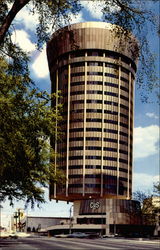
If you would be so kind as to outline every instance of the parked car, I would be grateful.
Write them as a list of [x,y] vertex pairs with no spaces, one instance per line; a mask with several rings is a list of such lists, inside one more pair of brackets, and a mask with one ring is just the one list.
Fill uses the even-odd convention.
[[59,238],[67,238],[69,236],[66,234],[57,234],[59,235],[54,235],[54,237]]
[[88,238],[88,234],[81,232],[74,232],[76,233],[68,234],[68,238]]
[[1,239],[5,239],[9,237],[9,233],[4,231],[0,232],[0,237]]
[[9,237],[15,239],[19,238],[17,237],[19,236],[15,233],[17,232],[13,232],[9,234]]

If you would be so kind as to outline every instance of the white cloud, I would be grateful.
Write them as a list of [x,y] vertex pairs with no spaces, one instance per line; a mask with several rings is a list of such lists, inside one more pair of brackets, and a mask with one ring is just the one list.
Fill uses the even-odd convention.
[[[81,4],[84,8],[85,9],[89,12],[92,17],[96,19],[102,19],[103,15],[102,11],[106,4],[104,0],[90,1],[85,0],[81,0]],[[115,12],[120,10],[121,9],[117,6],[109,6],[109,3],[107,3],[110,12]]]
[[18,44],[24,51],[29,52],[30,52],[35,50],[35,44],[31,42],[29,34],[23,30],[15,30],[12,34],[12,39],[13,43]]
[[76,15],[71,14],[70,17],[70,23],[72,24],[82,22],[86,21],[85,20],[84,18],[83,20],[82,13],[83,12],[80,12]]
[[134,129],[134,157],[136,158],[140,158],[147,157],[154,154],[158,153],[158,148],[157,144],[159,140],[159,126],[155,125],[150,125],[152,126],[144,127],[138,127]]
[[157,182],[158,180],[159,182],[159,176],[157,175],[158,176],[154,176],[144,173],[137,173],[133,174],[133,192],[138,191],[142,191],[148,193],[148,192],[152,192],[153,190],[153,184]]
[[147,116],[150,118],[158,119],[158,116],[154,113],[146,113],[146,117]]
[[81,3],[81,4],[84,8],[85,9],[89,12],[90,12],[90,15],[95,18],[97,19],[101,19],[103,15],[102,12],[103,6],[104,8],[105,1],[101,0],[103,1],[92,1],[82,0]]
[[30,8],[28,7],[32,5],[28,5],[22,9],[16,16],[15,21],[15,23],[20,23],[24,25],[26,29],[28,29],[32,31],[36,31],[35,30],[38,20],[38,15],[36,13],[32,14],[29,10]]
[[44,47],[42,51],[43,52],[39,52],[38,50],[37,54],[38,52],[38,55],[35,60],[33,64],[32,63],[32,68],[34,71],[34,73],[38,76],[36,77],[43,78],[48,77],[49,73],[47,58],[46,51],[46,47]]

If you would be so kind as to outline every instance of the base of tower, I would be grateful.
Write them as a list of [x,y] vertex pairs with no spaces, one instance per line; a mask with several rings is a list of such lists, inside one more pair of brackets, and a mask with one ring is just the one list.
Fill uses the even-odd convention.
[[140,203],[137,201],[132,200],[116,199],[87,199],[89,200],[78,201],[74,201],[73,220],[72,224],[74,230],[74,226],[81,228],[85,228],[85,231],[93,229],[98,233],[103,235],[116,234],[122,234],[126,233],[130,231],[132,225],[132,229],[137,226],[142,224],[141,212]]
[[[134,200],[114,199],[89,199],[85,200],[78,200],[74,201],[73,206],[73,217],[70,218],[67,224],[61,222],[61,225],[56,225],[48,228],[49,235],[66,234],[70,234],[76,232],[84,232],[92,235],[105,236],[115,235],[127,237],[136,237],[140,236],[140,237],[148,235],[153,235],[154,230],[154,226],[147,226],[142,224],[142,218],[140,204],[139,202]],[[72,205],[70,211],[71,213]]]

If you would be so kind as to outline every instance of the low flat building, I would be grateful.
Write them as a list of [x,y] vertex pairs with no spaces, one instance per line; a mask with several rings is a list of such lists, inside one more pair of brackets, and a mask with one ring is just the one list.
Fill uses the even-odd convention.
[[61,225],[66,224],[69,220],[69,218],[65,217],[41,217],[29,216],[25,216],[21,221],[21,230],[19,231],[28,232],[36,232],[41,231],[42,228],[46,229],[48,227],[57,225]]

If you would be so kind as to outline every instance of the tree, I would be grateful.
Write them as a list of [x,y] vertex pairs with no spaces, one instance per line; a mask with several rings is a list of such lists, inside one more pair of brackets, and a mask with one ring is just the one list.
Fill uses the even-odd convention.
[[[35,10],[39,15],[39,21],[36,32],[38,37],[37,45],[40,49],[42,43],[47,39],[49,25],[52,20],[52,25],[59,25],[62,17],[65,19],[68,15],[68,11],[72,12],[76,12],[78,6],[75,1],[57,1],[50,1],[2,0],[0,3],[0,43],[1,47],[0,56],[0,142],[0,156],[1,160],[0,165],[0,191],[1,193],[0,200],[4,201],[7,197],[13,205],[14,199],[20,200],[24,199],[28,203],[34,206],[35,202],[39,203],[44,202],[44,188],[52,181],[62,183],[64,178],[62,174],[56,169],[56,174],[54,165],[55,153],[50,141],[59,140],[59,122],[62,118],[60,114],[61,107],[60,105],[56,108],[50,106],[50,102],[54,103],[55,95],[50,95],[46,92],[39,91],[34,84],[30,77],[29,67],[28,69],[29,56],[11,41],[10,34],[13,20],[18,12],[29,3],[33,4],[31,11],[34,15]],[[10,11],[8,6],[11,6]]]
[[[151,224],[156,224],[157,220],[157,216],[159,213],[159,196],[156,196],[152,194],[148,194],[142,191],[137,191],[133,193],[133,199],[134,199],[140,202],[141,206],[141,210],[143,218],[143,222],[144,224],[148,224],[153,225]],[[158,183],[153,185],[153,193],[154,191],[157,195],[159,186],[160,183],[158,181]]]
[[49,142],[49,137],[53,140],[58,139],[60,133],[56,134],[57,125],[62,118],[60,114],[61,106],[56,109],[52,108],[48,105],[55,97],[55,95],[49,95],[45,92],[39,92],[34,88],[28,85],[30,81],[29,77],[20,75],[13,75],[9,73],[9,65],[4,59],[0,58],[0,146],[0,176],[1,182],[0,184],[1,200],[4,200],[7,196],[12,203],[13,198],[20,199],[25,199],[33,205],[35,201],[44,202],[43,195],[44,192],[42,187],[46,187],[52,180],[56,181],[56,177],[60,181],[60,176],[56,175],[54,171],[54,151]]
[[154,185],[154,190],[153,190],[155,194],[160,195],[160,181],[156,182],[158,183],[154,183],[154,184],[153,187]]

